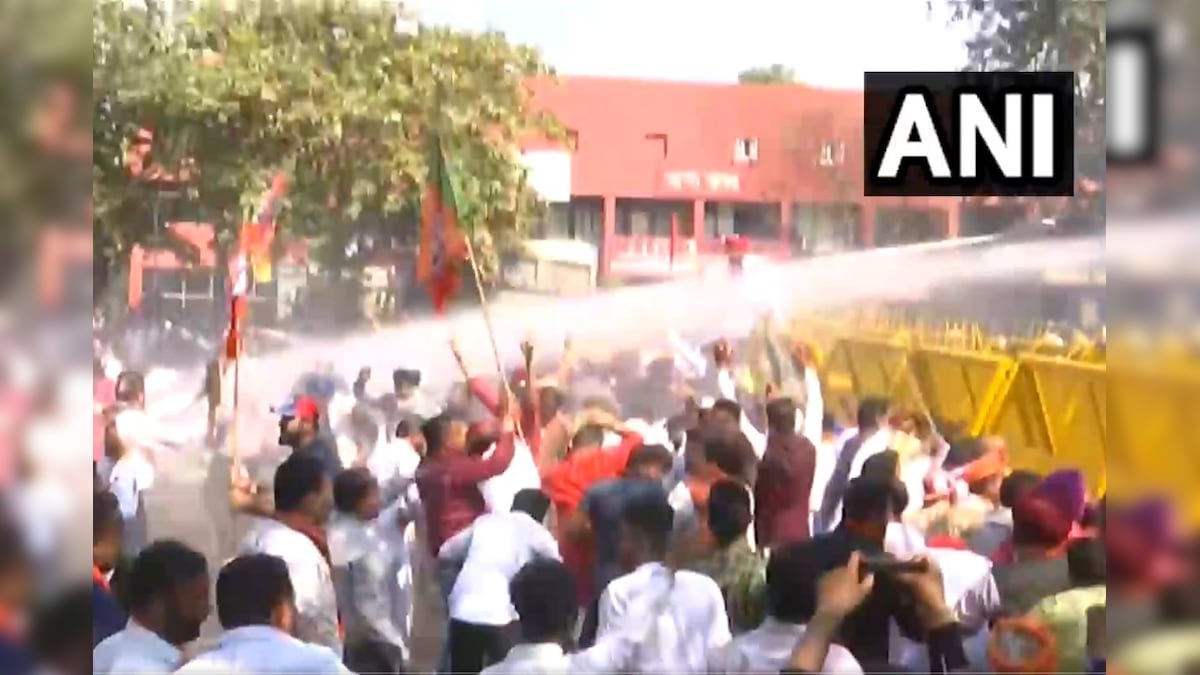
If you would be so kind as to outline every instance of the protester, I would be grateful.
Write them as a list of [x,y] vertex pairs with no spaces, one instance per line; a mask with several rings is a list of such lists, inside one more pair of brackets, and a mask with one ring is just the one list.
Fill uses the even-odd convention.
[[444,542],[468,526],[485,511],[484,499],[479,487],[480,483],[504,472],[514,457],[516,421],[509,415],[503,417],[495,450],[487,457],[467,455],[467,424],[453,413],[447,412],[427,421],[421,428],[427,452],[417,471],[416,480],[427,523],[428,545],[431,554],[435,559]]
[[819,516],[819,528],[823,531],[831,530],[837,524],[843,497],[847,484],[860,473],[862,464],[871,455],[886,450],[889,437],[886,421],[890,405],[887,400],[878,398],[867,398],[859,402],[856,419],[857,427],[852,437],[845,441],[837,452],[837,458],[826,487]]
[[130,618],[126,627],[97,644],[93,653],[93,672],[97,675],[115,675],[156,674],[172,672],[184,662],[184,647],[199,637],[201,626],[210,613],[210,581],[207,563],[203,555],[181,543],[171,540],[162,540],[150,543],[135,559],[130,570],[127,594]]
[[736,634],[750,630],[758,626],[764,618],[766,599],[766,562],[763,556],[751,548],[748,533],[753,520],[750,497],[744,485],[729,480],[715,483],[710,490],[706,527],[711,535],[712,550],[689,566],[692,570],[708,575],[718,584],[723,596],[731,630]]
[[625,531],[621,526],[626,505],[640,498],[666,497],[662,482],[672,468],[674,459],[670,452],[661,446],[644,446],[629,456],[622,477],[597,483],[588,488],[575,515],[566,526],[566,537],[590,539],[594,553],[594,566],[591,578],[594,595],[589,601],[591,605],[586,617],[581,640],[582,646],[591,646],[598,624],[599,600],[610,581],[621,575],[622,565],[620,558]]
[[797,541],[803,541],[809,537],[809,508],[816,464],[816,450],[811,441],[796,432],[797,416],[795,403],[790,398],[779,398],[768,402],[766,409],[768,432],[765,451],[754,488],[755,504],[755,539],[758,545],[769,548]]
[[439,553],[439,562],[459,569],[450,595],[448,608],[450,663],[452,672],[474,674],[490,663],[499,662],[507,653],[517,618],[508,591],[511,580],[527,562],[539,558],[560,559],[557,542],[542,523],[549,509],[549,498],[539,490],[524,490],[515,495],[511,512],[495,512],[482,515],[468,528],[460,532],[443,544]]
[[1075,472],[1061,472],[1049,476],[1036,487],[1018,500],[1013,509],[1012,562],[998,564],[994,571],[1006,612],[1017,615],[1025,614],[1042,599],[1072,588],[1066,556],[1066,546],[1083,513],[1085,494],[1082,476]]
[[1026,470],[1014,470],[1002,480],[999,493],[999,507],[989,515],[969,539],[968,547],[979,554],[991,557],[1011,539],[1013,526],[1012,515],[1012,508],[1022,496],[1033,489],[1043,480],[1043,476],[1035,472]]
[[107,492],[100,492],[93,495],[92,594],[93,647],[109,636],[118,632],[125,626],[127,619],[111,588],[113,574],[121,560],[123,522],[116,497]]
[[631,670],[637,672],[705,673],[708,652],[725,644],[730,638],[729,622],[720,589],[710,577],[685,570],[674,571],[665,564],[674,525],[674,514],[664,494],[649,492],[628,499],[622,506],[620,525],[620,559],[626,574],[612,580],[605,588],[599,602],[597,644],[621,634],[643,629],[649,632],[632,657]]
[[561,562],[548,558],[537,558],[525,564],[512,579],[509,589],[513,607],[518,616],[517,643],[510,648],[504,659],[484,669],[482,675],[595,675],[630,672],[628,664],[639,644],[634,636],[616,634],[585,650],[569,653],[578,612],[573,575]]
[[[379,486],[370,472],[363,468],[345,469],[334,482],[333,495],[336,511],[330,522],[328,539],[339,612],[344,619],[346,664],[357,672],[401,673],[410,657],[412,595],[409,553],[399,532],[408,523],[408,516],[392,506],[384,511]],[[388,537],[388,529],[397,532]]]
[[[781,547],[773,552],[766,574],[768,615],[758,627],[735,638],[709,656],[708,673],[750,673],[777,672],[785,668],[797,642],[806,632],[811,621],[822,634],[828,631],[831,623],[835,629],[849,612],[865,599],[871,588],[871,580],[864,578],[862,588],[850,597],[862,596],[857,602],[851,599],[844,610],[824,608],[828,613],[822,616],[818,612],[818,585],[816,581],[822,572],[818,558],[809,544],[797,543]],[[812,672],[858,674],[864,671],[848,649],[836,644],[829,644],[824,655]],[[861,571],[861,559],[856,552],[847,564],[855,575]]]
[[106,444],[106,460],[101,471],[104,484],[117,497],[124,520],[124,556],[133,558],[147,542],[147,530],[145,504],[145,493],[154,486],[156,479],[155,461],[156,453],[163,452],[168,434],[156,420],[144,412],[145,401],[144,380],[139,373],[125,372],[118,378],[116,391],[117,405],[112,428],[112,438]]
[[1086,618],[1089,607],[1107,604],[1106,570],[1107,552],[1103,539],[1090,538],[1077,540],[1069,547],[1066,555],[1071,588],[1041,600],[1029,611],[1029,616],[1044,624],[1054,635],[1055,640],[1057,669],[1063,672],[1085,672],[1087,664],[1087,629]]
[[[718,340],[688,375],[657,352],[624,355],[589,366],[565,357],[556,377],[534,377],[531,345],[522,345],[525,364],[508,372],[512,397],[483,379],[471,377],[470,392],[499,415],[474,416],[453,396],[434,401],[416,369],[396,368],[390,393],[375,396],[368,372],[359,373],[353,409],[303,393],[280,410],[280,442],[292,451],[275,472],[274,487],[240,502],[239,511],[259,514],[217,581],[216,605],[223,633],[192,646],[208,611],[208,575],[203,556],[174,541],[146,541],[146,496],[159,486],[156,461],[174,461],[203,443],[179,444],[145,412],[145,379],[132,372],[121,377],[93,500],[92,656],[82,657],[81,594],[68,587],[37,608],[29,590],[32,571],[55,557],[31,535],[35,500],[5,499],[24,530],[0,527],[0,672],[26,675],[39,660],[51,675],[76,675],[90,657],[92,672],[273,673],[401,673],[422,669],[427,643],[445,620],[445,672],[488,673],[1027,672],[1084,672],[1109,655],[1125,675],[1180,673],[1195,657],[1198,571],[1184,554],[1184,534],[1169,506],[1147,500],[1112,506],[1090,503],[1081,473],[1067,469],[1045,475],[1013,470],[1001,438],[965,438],[917,411],[895,411],[881,398],[860,401],[856,430],[838,436],[835,415],[824,416],[817,373],[803,357],[804,384],[777,363],[788,348]],[[418,595],[438,589],[432,565],[438,565],[445,612],[413,626]],[[339,460],[325,423],[357,449]],[[744,378],[742,351],[769,364],[749,363],[756,381]],[[122,564],[122,550],[137,554],[131,567]]]
[[[568,453],[563,459],[543,473],[542,484],[554,507],[556,535],[564,563],[575,575],[575,586],[581,606],[588,607],[599,594],[594,587],[594,552],[591,541],[583,532],[589,524],[580,508],[589,489],[605,481],[619,478],[626,469],[632,454],[643,446],[643,436],[625,426],[609,411],[587,404],[576,425],[577,430],[571,439]],[[619,434],[619,443],[614,447],[605,447],[605,434],[610,430]]]
[[181,675],[212,675],[216,673],[249,673],[277,675],[354,675],[329,648],[296,639],[293,634],[298,628],[297,599],[291,585],[291,572],[288,565],[280,558],[265,554],[251,554],[236,558],[225,565],[219,573],[216,585],[217,616],[224,631],[214,649],[196,657],[176,671]]
[[286,562],[296,603],[296,636],[303,640],[326,646],[341,656],[343,647],[340,621],[332,577],[330,553],[324,528],[333,508],[332,480],[326,475],[326,466],[315,456],[305,453],[293,453],[275,471],[273,490],[275,514],[273,518],[259,518],[240,546],[241,555],[260,553],[276,556]]
[[321,405],[317,399],[310,396],[295,396],[283,405],[275,409],[275,413],[279,415],[279,441],[280,445],[291,449],[293,453],[310,455],[320,462],[327,477],[332,480],[343,468],[338,452],[329,435],[322,432]]

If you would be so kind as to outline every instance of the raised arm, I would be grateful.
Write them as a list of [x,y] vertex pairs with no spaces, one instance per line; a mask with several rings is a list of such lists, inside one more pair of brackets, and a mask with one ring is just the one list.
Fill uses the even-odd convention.
[[[740,416],[739,425],[740,429],[750,443],[758,459],[762,458],[765,453],[766,445],[766,435],[753,424],[743,409]],[[737,395],[736,384],[731,370],[722,364],[717,371],[717,385],[721,397],[733,401],[737,401]]]
[[467,367],[458,344],[455,340],[451,340],[450,349],[460,373],[467,382],[471,395],[483,405],[494,415],[500,416],[501,403],[499,394],[495,388],[483,377],[471,375]]
[[688,374],[694,378],[701,378],[706,375],[708,367],[707,359],[701,350],[687,343],[675,330],[668,332],[668,341],[677,363],[681,362],[692,372]]
[[815,366],[806,349],[802,356],[804,368],[804,383],[806,394],[806,403],[803,416],[800,422],[801,429],[796,430],[816,446],[820,447],[823,440],[824,406],[820,380]]
[[515,423],[511,416],[506,414],[502,422],[501,433],[494,450],[489,457],[475,457],[465,458],[458,469],[451,476],[451,481],[468,484],[475,484],[494,477],[506,471],[515,454]]

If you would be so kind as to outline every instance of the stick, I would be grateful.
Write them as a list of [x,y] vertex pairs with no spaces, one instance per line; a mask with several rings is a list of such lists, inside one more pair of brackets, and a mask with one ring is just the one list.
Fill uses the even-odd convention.
[[504,372],[492,321],[488,302],[482,284],[482,278],[473,246],[469,237],[465,236],[468,259],[472,269],[476,288],[481,302],[481,311],[484,321],[498,374],[507,397],[511,398],[513,394],[507,378]]
[[245,353],[245,341],[246,330],[249,326],[249,318],[250,304],[247,300],[244,304],[238,332],[238,343],[234,363],[233,403],[232,418],[230,424],[230,442],[231,472],[234,476],[240,473],[240,451],[238,439],[238,432],[240,412],[240,365]]
[[[472,270],[476,288],[480,298],[482,316],[484,320],[497,370],[506,397],[506,409],[509,407],[507,403],[515,399],[503,367],[492,321],[488,302],[482,284],[482,278],[473,246],[469,237],[464,236],[469,260]],[[522,423],[515,424],[517,431],[517,436],[523,443],[527,443]],[[526,387],[532,387],[532,371],[525,373],[529,381]],[[512,410],[508,410],[508,414],[512,414]],[[518,420],[523,418],[518,416]]]

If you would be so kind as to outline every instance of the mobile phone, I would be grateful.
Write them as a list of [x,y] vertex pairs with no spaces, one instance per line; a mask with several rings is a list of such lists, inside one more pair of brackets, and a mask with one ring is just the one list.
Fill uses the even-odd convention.
[[872,554],[863,557],[861,568],[864,574],[882,574],[886,575],[910,573],[921,573],[928,570],[928,561],[923,559],[901,559],[888,554]]

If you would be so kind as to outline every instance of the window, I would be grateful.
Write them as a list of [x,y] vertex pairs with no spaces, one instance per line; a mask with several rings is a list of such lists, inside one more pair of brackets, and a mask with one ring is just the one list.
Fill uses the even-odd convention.
[[841,141],[826,141],[822,143],[818,164],[821,166],[828,167],[843,165],[845,159],[845,144]]
[[756,162],[758,159],[758,143],[757,139],[751,138],[740,138],[736,141],[734,153],[734,162],[740,164],[747,164]]

